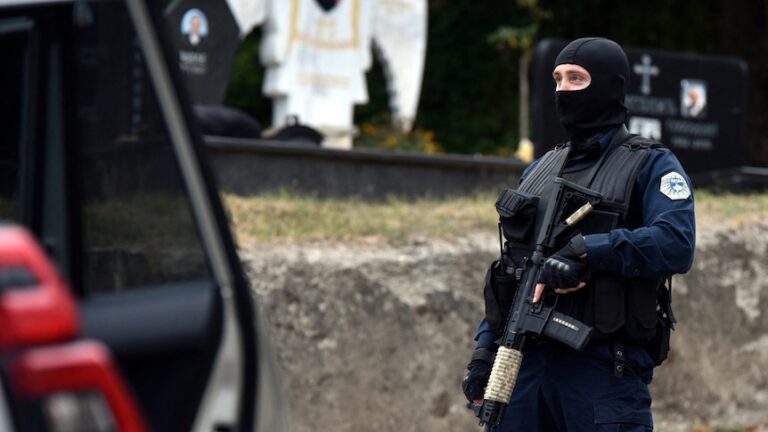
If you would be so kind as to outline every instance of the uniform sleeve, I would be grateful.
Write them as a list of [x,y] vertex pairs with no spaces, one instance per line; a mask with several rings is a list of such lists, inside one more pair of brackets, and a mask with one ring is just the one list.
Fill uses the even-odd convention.
[[496,346],[495,340],[496,341],[502,336],[490,330],[487,322],[484,318],[479,325],[476,332],[475,337],[476,344],[475,349],[481,348],[485,348],[490,350],[494,350]]
[[620,274],[627,277],[661,278],[688,271],[692,265],[695,247],[695,233],[694,200],[690,180],[677,159],[668,150],[653,150],[638,177],[633,194],[633,200],[638,199],[641,204],[643,226],[635,229],[615,229],[607,233],[585,236],[589,267],[594,271],[605,271]]

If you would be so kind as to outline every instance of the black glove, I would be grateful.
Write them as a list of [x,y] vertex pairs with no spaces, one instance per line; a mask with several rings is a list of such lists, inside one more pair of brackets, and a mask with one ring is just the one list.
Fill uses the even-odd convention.
[[579,234],[570,239],[570,241],[561,249],[546,260],[542,267],[540,274],[539,281],[552,288],[573,288],[586,279],[585,274],[587,265],[586,254],[586,244],[583,236]]
[[485,388],[490,377],[494,354],[493,352],[483,348],[475,350],[470,362],[467,367],[468,371],[462,382],[462,389],[467,399],[470,403],[476,400],[483,399]]

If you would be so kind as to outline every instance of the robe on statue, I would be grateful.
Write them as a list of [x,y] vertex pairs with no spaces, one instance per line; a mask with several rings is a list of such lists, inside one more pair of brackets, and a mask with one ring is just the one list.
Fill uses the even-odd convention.
[[[354,105],[367,103],[368,99],[365,73],[372,64],[371,45],[375,42],[387,75],[393,120],[405,129],[410,129],[417,107],[426,46],[426,0],[266,0],[262,11],[251,6],[248,17],[237,18],[244,25],[257,25],[257,21],[249,16],[260,14],[265,17],[261,50],[261,61],[267,69],[262,92],[273,99],[273,127],[283,127],[292,117],[321,131],[326,135],[325,146],[350,149],[352,140]],[[238,5],[246,0],[228,0],[235,15],[247,8]],[[243,28],[243,34],[251,29]]]

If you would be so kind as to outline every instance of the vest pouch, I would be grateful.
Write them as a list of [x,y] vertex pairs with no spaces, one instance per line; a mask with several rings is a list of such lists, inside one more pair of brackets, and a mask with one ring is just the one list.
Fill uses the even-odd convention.
[[625,330],[626,335],[630,340],[647,341],[653,337],[656,332],[658,319],[657,308],[657,290],[660,282],[645,278],[625,278],[626,287],[625,292],[626,297],[627,319]]
[[667,357],[670,351],[670,342],[672,329],[668,322],[658,315],[655,332],[654,336],[645,344],[646,349],[656,366],[660,366]]
[[500,221],[505,238],[510,241],[515,242],[527,242],[529,239],[534,228],[536,220],[539,197],[521,192],[513,189],[506,189],[500,195],[495,204],[496,209],[500,217]]
[[675,321],[671,307],[670,292],[666,285],[660,283],[657,298],[658,306],[656,309],[656,315],[657,319],[656,324],[655,333],[646,344],[646,349],[656,365],[659,366],[666,360],[670,351],[671,332],[674,328]]
[[593,312],[594,320],[593,327],[602,335],[609,335],[619,330],[624,324],[626,320],[625,294],[624,285],[625,279],[618,275],[610,273],[594,273],[591,282],[593,286]]
[[519,278],[514,271],[510,275],[504,271],[505,265],[496,260],[491,264],[486,273],[484,290],[485,310],[485,319],[488,324],[491,331],[497,332],[501,332],[506,324],[510,309],[514,301],[515,294],[519,283]]

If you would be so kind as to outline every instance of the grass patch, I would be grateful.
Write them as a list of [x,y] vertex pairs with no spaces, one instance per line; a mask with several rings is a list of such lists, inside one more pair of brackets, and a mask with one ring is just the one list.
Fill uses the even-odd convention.
[[768,194],[717,194],[706,191],[697,191],[696,196],[696,208],[697,224],[702,227],[722,226],[728,228],[736,228],[749,224],[756,223],[768,220]]
[[[468,232],[495,232],[498,217],[494,208],[495,194],[485,193],[457,198],[407,200],[392,196],[384,202],[374,203],[351,198],[337,199],[322,199],[285,193],[279,193],[246,197],[230,194],[223,194],[223,200],[229,212],[239,244],[245,246],[263,243],[308,242],[320,241],[369,243],[382,241],[396,244],[415,239],[451,239]],[[739,195],[711,193],[699,190],[696,196],[697,222],[700,228],[723,226],[732,227],[768,219],[768,194]]]
[[496,229],[497,217],[493,205],[496,196],[485,194],[447,200],[421,199],[414,201],[391,197],[384,202],[374,203],[352,198],[338,199],[321,199],[283,193],[260,196],[246,197],[224,194],[224,201],[229,210],[239,244],[244,245],[267,242],[335,241],[342,242],[360,241],[367,242],[376,241],[401,242],[420,237],[433,238],[449,238],[464,232]]

